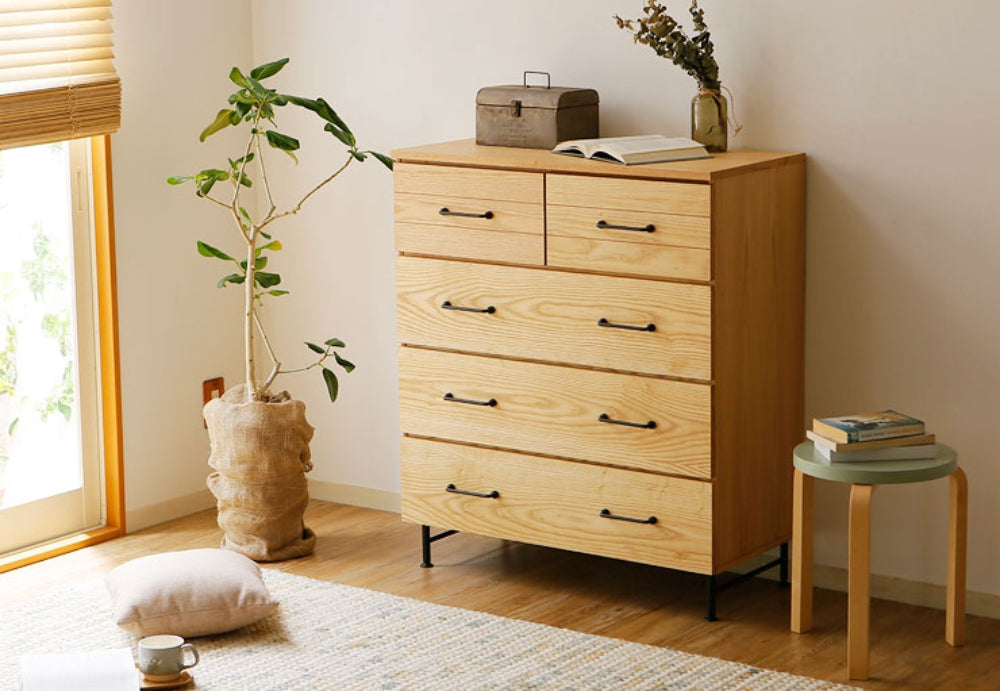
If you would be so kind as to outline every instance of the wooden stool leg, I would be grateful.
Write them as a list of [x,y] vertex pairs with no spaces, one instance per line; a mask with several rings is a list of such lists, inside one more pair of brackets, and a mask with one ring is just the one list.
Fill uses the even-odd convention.
[[956,467],[950,478],[949,524],[950,528],[949,540],[948,571],[946,610],[946,641],[953,646],[959,646],[965,643],[966,556],[967,548],[967,505],[968,491],[966,475],[960,467]]
[[851,488],[849,515],[849,558],[847,660],[849,678],[863,680],[868,678],[869,660],[870,557],[871,551],[871,499],[875,485],[853,484]]
[[795,468],[793,487],[792,566],[791,593],[791,631],[802,634],[812,628],[813,590],[814,489],[814,479]]

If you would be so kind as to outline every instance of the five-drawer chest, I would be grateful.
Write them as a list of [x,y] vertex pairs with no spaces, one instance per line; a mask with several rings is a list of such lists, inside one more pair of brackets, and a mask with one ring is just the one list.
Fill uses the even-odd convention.
[[791,450],[800,440],[803,421],[804,155],[738,150],[695,161],[629,166],[578,159],[538,150],[478,146],[469,140],[396,150],[395,190],[403,520],[423,525],[424,560],[430,560],[430,526],[485,535],[690,571],[711,576],[787,541],[791,531]]

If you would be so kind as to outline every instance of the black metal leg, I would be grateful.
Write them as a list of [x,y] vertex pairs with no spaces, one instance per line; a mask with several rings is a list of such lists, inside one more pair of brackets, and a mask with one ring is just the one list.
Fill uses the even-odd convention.
[[422,558],[421,568],[432,568],[433,564],[431,561],[431,550],[430,527],[426,525],[421,525]]
[[432,568],[433,564],[431,561],[431,543],[438,540],[448,537],[457,533],[457,530],[446,530],[438,534],[432,536],[430,533],[430,526],[425,525],[421,525],[422,561],[421,568]]
[[709,575],[707,582],[707,614],[706,612],[705,620],[710,622],[717,621],[716,610],[716,600],[717,590],[716,575]]
[[789,585],[789,542],[783,542],[780,547],[780,557],[779,580],[780,584],[784,586]]
[[707,593],[708,597],[706,621],[716,621],[716,602],[717,594],[722,591],[756,576],[763,572],[775,567],[779,567],[779,578],[782,585],[788,585],[789,550],[787,542],[780,544],[780,553],[779,557],[738,576],[728,579],[720,583],[715,575],[708,576],[708,588]]

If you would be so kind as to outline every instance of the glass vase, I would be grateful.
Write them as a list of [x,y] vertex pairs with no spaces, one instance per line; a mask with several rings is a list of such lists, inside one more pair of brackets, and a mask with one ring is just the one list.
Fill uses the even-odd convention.
[[719,89],[711,89],[700,85],[698,92],[691,102],[691,138],[705,146],[709,153],[720,153],[727,151],[727,120],[728,116],[726,99]]

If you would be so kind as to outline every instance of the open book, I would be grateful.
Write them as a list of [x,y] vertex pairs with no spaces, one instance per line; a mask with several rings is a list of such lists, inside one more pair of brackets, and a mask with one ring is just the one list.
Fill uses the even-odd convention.
[[711,158],[704,146],[692,140],[685,138],[668,138],[661,135],[639,135],[632,136],[574,140],[561,142],[553,149],[554,153],[564,154],[619,163],[627,165],[706,158]]

